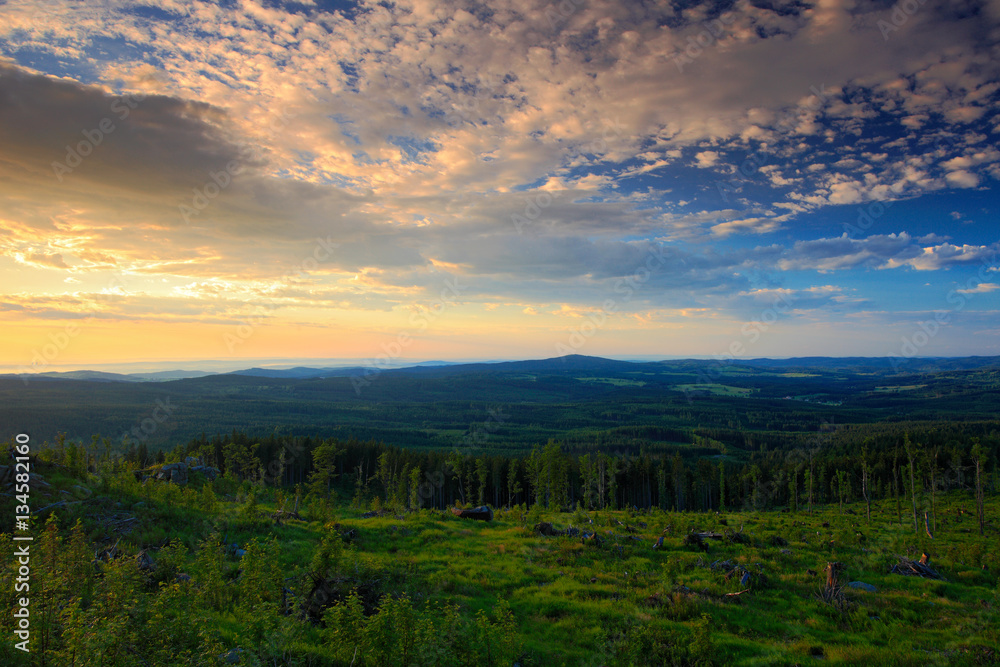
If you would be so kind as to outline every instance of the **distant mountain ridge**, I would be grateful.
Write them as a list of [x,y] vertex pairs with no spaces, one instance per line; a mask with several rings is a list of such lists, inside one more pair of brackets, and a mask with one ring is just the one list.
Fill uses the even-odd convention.
[[103,382],[160,382],[184,379],[194,379],[216,375],[231,375],[277,379],[308,379],[370,376],[384,373],[437,377],[473,373],[540,373],[578,371],[632,372],[651,367],[674,367],[693,370],[725,366],[740,366],[757,369],[786,370],[851,370],[866,369],[911,372],[972,370],[1000,366],[1000,356],[928,357],[905,359],[889,357],[800,357],[784,359],[761,358],[741,360],[731,359],[677,359],[658,361],[626,361],[575,354],[544,359],[463,363],[442,361],[428,361],[397,368],[381,368],[366,366],[322,367],[317,368],[302,366],[285,369],[275,369],[255,367],[224,373],[181,370],[123,374],[89,370],[62,372],[48,372],[26,375],[0,373],[0,377],[25,377],[29,379],[62,380],[81,380]]

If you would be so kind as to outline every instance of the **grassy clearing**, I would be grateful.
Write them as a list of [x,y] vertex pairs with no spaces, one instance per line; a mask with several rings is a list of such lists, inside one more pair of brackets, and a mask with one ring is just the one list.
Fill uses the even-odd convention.
[[647,382],[638,380],[634,380],[623,378],[610,378],[588,377],[580,377],[575,379],[582,382],[595,383],[602,383],[614,386],[645,386]]
[[752,388],[738,387],[714,383],[706,383],[702,384],[684,384],[675,386],[677,390],[685,392],[700,392],[715,396],[748,396],[754,391]]
[[[1000,565],[996,529],[980,537],[965,494],[941,497],[934,541],[913,532],[912,519],[897,521],[893,503],[874,504],[872,523],[865,522],[863,506],[819,507],[813,513],[763,512],[696,513],[609,511],[564,513],[522,508],[499,510],[491,523],[458,519],[447,512],[394,510],[366,519],[362,509],[308,499],[301,509],[302,520],[272,521],[280,500],[277,491],[244,484],[235,488],[181,488],[161,482],[134,483],[123,477],[103,487],[91,478],[94,495],[85,503],[63,507],[59,522],[65,531],[78,517],[91,545],[106,545],[114,538],[101,517],[123,515],[138,517],[138,524],[119,544],[129,552],[149,549],[165,589],[149,583],[136,571],[127,576],[149,597],[143,612],[130,611],[118,633],[148,636],[129,625],[200,615],[204,637],[188,638],[202,655],[157,664],[220,664],[218,657],[238,648],[248,664],[325,665],[399,664],[397,651],[409,651],[411,664],[487,664],[482,657],[500,647],[523,665],[794,665],[821,659],[825,664],[930,665],[994,664],[1000,639]],[[335,545],[331,572],[346,582],[376,582],[375,606],[351,608],[346,597],[319,624],[277,613],[276,596],[257,598],[247,576],[257,577],[263,591],[279,582],[301,604],[323,543]],[[843,582],[859,581],[876,586],[875,594],[845,587],[843,601],[835,606],[820,600],[824,568],[829,560],[844,563]],[[888,574],[898,555],[916,558],[926,549],[945,582]],[[583,543],[579,537],[542,537],[531,529],[537,520],[597,532],[602,544]],[[740,539],[707,540],[708,552],[684,543],[691,530],[740,534]],[[433,657],[438,635],[460,621],[466,623],[444,659]],[[400,641],[392,627],[410,622],[430,638],[411,646]],[[231,554],[215,560],[212,539],[256,551],[242,559]],[[156,641],[170,647],[183,623],[159,629]],[[750,573],[746,584],[725,575],[737,566]],[[127,652],[99,664],[130,664]],[[178,570],[190,574],[190,582],[172,583]],[[53,474],[61,487],[81,482]],[[28,664],[15,655],[5,655],[5,664]],[[988,512],[995,517],[1000,503],[991,498]],[[722,596],[746,590],[732,602]],[[12,576],[8,559],[3,578]],[[662,535],[663,548],[651,546]]]

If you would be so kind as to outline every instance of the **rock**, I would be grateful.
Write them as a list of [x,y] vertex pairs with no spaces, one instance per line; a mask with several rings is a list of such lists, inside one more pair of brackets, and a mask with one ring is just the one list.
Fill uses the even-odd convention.
[[580,534],[580,530],[572,526],[565,530],[565,534],[569,537],[575,537]]
[[179,485],[186,485],[188,482],[188,467],[179,463],[180,467],[175,468],[171,471],[170,480],[172,482]]
[[242,650],[239,648],[234,648],[227,652],[220,655],[219,657],[227,664],[239,664],[241,661],[241,654]]
[[877,588],[873,585],[858,581],[848,582],[848,587],[865,591],[871,593],[877,593]]
[[208,479],[213,481],[218,478],[220,471],[216,468],[204,465],[198,465],[190,468],[191,473],[199,473],[203,475]]
[[145,551],[141,551],[136,557],[137,566],[140,571],[152,571],[155,567],[152,557]]
[[175,579],[179,582],[187,582],[191,581],[191,577],[189,574],[181,572],[176,575]]
[[29,479],[28,483],[31,488],[36,489],[50,489],[51,485],[47,482],[46,482],[42,476],[36,473],[29,473]]
[[548,522],[541,522],[534,525],[533,530],[537,534],[545,536],[555,536],[557,533],[554,528],[552,524]]
[[155,475],[156,479],[173,482],[179,485],[185,485],[188,481],[188,467],[185,463],[178,462],[163,465]]
[[238,549],[235,549],[234,553],[237,558],[241,558],[245,556],[247,552],[247,551],[241,548],[236,548]]
[[185,460],[185,464],[190,467],[198,467],[202,465],[201,461],[198,457],[188,456]]

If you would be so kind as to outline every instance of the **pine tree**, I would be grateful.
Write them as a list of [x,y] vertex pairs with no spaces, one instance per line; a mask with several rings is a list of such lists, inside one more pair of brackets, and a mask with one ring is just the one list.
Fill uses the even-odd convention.
[[678,450],[673,459],[673,475],[675,495],[675,511],[683,511],[685,508],[685,502],[683,490],[685,473],[683,460]]
[[588,510],[592,509],[593,503],[593,464],[589,454],[585,454],[579,458],[579,462],[581,477],[581,483],[583,498],[583,505],[584,509]]
[[862,490],[866,506],[866,520],[870,525],[871,517],[871,503],[868,490],[868,482],[870,473],[869,454],[868,444],[865,444],[862,449]]
[[814,484],[813,471],[811,466],[805,470],[805,482],[808,493],[808,513],[812,514],[814,491]]
[[507,484],[508,496],[508,503],[510,506],[517,504],[517,498],[523,491],[519,478],[519,468],[518,459],[512,458],[509,463]]
[[792,513],[798,513],[798,474],[799,470],[797,465],[792,471],[792,475],[788,483],[789,497]]
[[909,464],[909,471],[911,486],[911,495],[913,519],[913,523],[915,532],[919,532],[917,513],[917,507],[915,485],[915,474],[914,470],[915,448],[909,437],[909,433],[904,433],[904,448],[908,458]]
[[726,506],[725,502],[726,496],[726,489],[725,468],[724,461],[720,460],[718,465],[719,473],[719,512],[726,512]]
[[485,502],[487,484],[489,475],[489,470],[484,456],[476,460],[475,465],[476,477],[478,481],[478,504],[482,506]]
[[933,532],[937,534],[936,515],[936,493],[938,462],[938,448],[934,447],[929,453],[929,459],[928,464],[930,476],[930,495],[932,522]]
[[313,469],[309,476],[309,487],[311,492],[328,500],[332,489],[333,480],[337,477],[336,470],[336,458],[346,453],[346,449],[338,448],[336,441],[327,441],[322,443],[312,451]]
[[409,474],[409,508],[413,510],[420,509],[421,505],[420,483],[421,471],[419,465],[415,465],[411,470]]
[[975,497],[980,535],[984,535],[985,527],[985,512],[983,480],[983,465],[985,456],[985,452],[980,442],[979,438],[973,438],[974,445],[971,452],[975,473]]

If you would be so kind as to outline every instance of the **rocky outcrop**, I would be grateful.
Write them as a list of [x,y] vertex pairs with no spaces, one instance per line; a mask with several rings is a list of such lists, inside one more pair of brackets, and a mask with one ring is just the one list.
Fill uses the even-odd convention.
[[[158,480],[167,481],[180,485],[186,485],[190,480],[190,474],[199,473],[209,480],[215,480],[219,475],[219,470],[213,467],[200,464],[200,460],[195,457],[187,457],[186,462],[178,462],[166,464],[158,467],[135,471],[136,479],[141,482],[151,477]],[[191,466],[187,462],[194,462],[200,465]]]
[[[0,466],[0,486],[10,490],[17,484],[16,472],[14,466]],[[29,472],[28,475],[28,484],[32,490],[46,490],[51,489],[51,485],[38,473]],[[23,475],[23,468],[19,472]]]
[[215,480],[219,475],[219,470],[213,467],[204,465],[199,465],[190,468],[192,473],[200,473],[210,480]]

